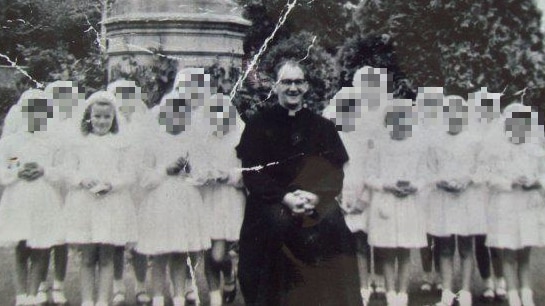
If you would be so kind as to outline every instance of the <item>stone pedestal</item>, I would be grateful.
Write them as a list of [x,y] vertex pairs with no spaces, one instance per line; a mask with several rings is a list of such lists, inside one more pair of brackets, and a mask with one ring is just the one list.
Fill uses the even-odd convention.
[[241,68],[243,51],[242,46],[245,30],[251,23],[241,17],[241,8],[232,0],[115,0],[105,21],[107,35],[108,69],[122,62],[122,58],[127,55],[133,55],[139,64],[144,65],[150,61],[152,50],[160,50],[162,54],[178,59],[179,68],[188,67],[207,67],[218,61],[222,67],[236,66]]

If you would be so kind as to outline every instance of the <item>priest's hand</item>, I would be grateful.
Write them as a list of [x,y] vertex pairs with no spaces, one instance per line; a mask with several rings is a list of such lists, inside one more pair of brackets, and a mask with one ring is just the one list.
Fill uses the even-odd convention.
[[307,199],[306,199],[295,194],[295,192],[290,192],[285,194],[283,198],[282,203],[288,207],[292,212],[294,214],[301,214],[305,213],[305,204],[307,203]]

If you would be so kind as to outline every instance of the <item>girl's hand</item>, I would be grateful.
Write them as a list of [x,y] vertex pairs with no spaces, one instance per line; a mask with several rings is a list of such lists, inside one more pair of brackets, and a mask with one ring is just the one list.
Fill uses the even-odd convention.
[[29,169],[29,175],[27,179],[28,181],[32,181],[37,179],[43,176],[44,174],[44,170],[41,166],[37,165],[35,166],[37,167]]
[[182,157],[181,157],[176,161],[176,165],[181,169],[179,170],[185,173],[189,173],[191,172],[191,168],[189,164],[189,162],[186,158]]
[[166,171],[167,175],[171,176],[175,176],[179,174],[182,169],[177,163],[174,163],[166,168]]
[[32,170],[22,167],[24,168],[20,168],[18,172],[18,177],[19,179],[28,180],[28,179],[30,175],[30,171]]
[[79,185],[83,188],[88,190],[97,186],[99,182],[97,180],[93,179],[86,178],[81,181]]
[[94,192],[98,196],[102,196],[110,192],[112,189],[113,188],[111,184],[109,183],[104,183],[98,186],[100,186],[100,189]]

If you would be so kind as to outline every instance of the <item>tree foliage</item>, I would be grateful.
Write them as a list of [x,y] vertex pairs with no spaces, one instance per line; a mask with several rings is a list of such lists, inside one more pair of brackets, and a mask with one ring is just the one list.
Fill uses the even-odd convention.
[[259,49],[266,38],[273,32],[280,18],[287,9],[289,3],[296,3],[288,16],[284,25],[278,30],[276,42],[304,31],[320,38],[322,46],[330,53],[335,53],[337,48],[342,45],[348,32],[346,26],[351,17],[351,9],[358,0],[296,0],[238,0],[239,4],[244,7],[244,12],[243,17],[251,21],[253,25],[247,33],[244,44],[244,49],[246,54],[253,54]]
[[[353,16],[351,27],[359,30],[348,44],[365,46],[367,41],[386,35],[392,42],[393,51],[387,49],[386,53],[395,53],[400,71],[412,82],[414,88],[421,86],[444,86],[446,94],[458,94],[463,96],[482,87],[494,92],[505,92],[504,104],[521,97],[514,94],[528,86],[526,101],[537,106],[542,96],[540,87],[545,87],[545,76],[542,70],[545,63],[543,49],[543,36],[540,30],[540,13],[532,0],[513,0],[503,1],[485,0],[481,1],[459,0],[417,0],[413,1],[391,0],[367,0],[360,3]],[[342,69],[348,71],[353,70],[356,63],[345,62],[351,64]]]
[[[77,80],[80,84],[92,89],[96,89],[104,85],[106,78],[104,71],[104,60],[101,56],[101,51],[98,45],[98,36],[100,32],[101,8],[101,2],[88,0],[43,0],[39,1],[25,0],[0,0],[0,25],[2,29],[0,33],[0,52],[6,55],[19,65],[27,66],[29,74],[35,79],[41,82],[47,82],[60,79]],[[0,64],[9,64],[4,59]]]

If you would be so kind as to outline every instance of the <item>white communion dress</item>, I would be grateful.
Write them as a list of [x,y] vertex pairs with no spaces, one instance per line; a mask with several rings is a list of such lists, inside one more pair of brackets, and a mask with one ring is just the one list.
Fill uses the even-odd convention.
[[[61,174],[58,168],[54,166],[59,150],[59,143],[52,138],[47,133],[41,132],[32,133],[20,130],[0,140],[0,183],[5,186],[0,203],[0,245],[7,246],[13,245],[20,241],[25,241],[30,248],[47,248],[64,242],[64,230],[61,206],[62,202],[60,191]],[[32,181],[27,181],[18,177],[18,171],[27,162],[35,162],[44,169],[44,175]]]

